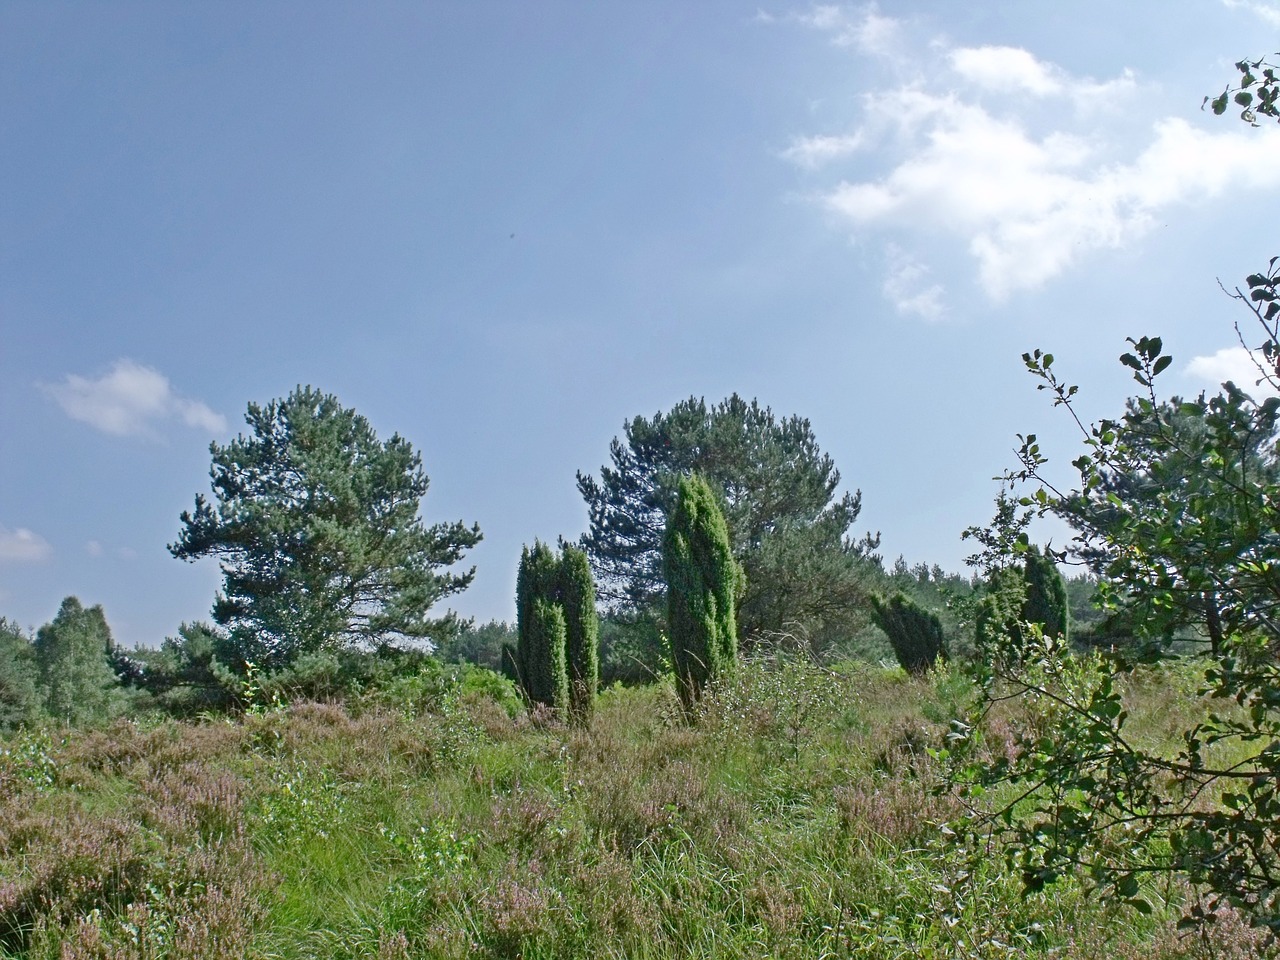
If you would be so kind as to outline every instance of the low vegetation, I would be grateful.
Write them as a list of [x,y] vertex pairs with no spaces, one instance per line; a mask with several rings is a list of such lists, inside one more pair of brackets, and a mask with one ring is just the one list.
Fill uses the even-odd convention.
[[[743,663],[735,677],[711,686],[690,726],[670,683],[605,691],[590,729],[560,724],[548,712],[528,714],[497,677],[481,682],[437,666],[342,702],[259,703],[228,718],[119,720],[99,730],[35,729],[8,739],[0,754],[0,956],[30,958],[301,957],[366,958],[460,957],[962,957],[1167,958],[1199,956],[1210,941],[1219,957],[1253,957],[1265,949],[1261,937],[1227,909],[1202,937],[1177,930],[1188,893],[1176,884],[1151,889],[1152,916],[1123,912],[1068,881],[1029,897],[997,854],[974,860],[943,826],[965,810],[946,788],[935,753],[974,691],[962,675],[945,670],[920,677],[866,664],[830,669],[787,657]],[[984,749],[999,754],[1034,716],[992,714]],[[1158,722],[1167,678],[1131,689],[1133,710]]]

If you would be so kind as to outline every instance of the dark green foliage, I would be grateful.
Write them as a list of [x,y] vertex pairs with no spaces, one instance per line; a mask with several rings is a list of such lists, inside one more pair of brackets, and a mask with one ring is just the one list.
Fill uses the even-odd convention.
[[140,648],[118,657],[116,671],[127,685],[149,694],[154,705],[177,716],[193,716],[203,711],[229,709],[237,703],[244,677],[231,666],[240,662],[228,636],[213,626],[200,622],[181,624],[177,637],[166,637],[158,649]]
[[979,581],[974,577],[945,571],[937,564],[918,563],[909,566],[901,556],[887,573],[887,586],[881,595],[889,595],[900,590],[919,606],[938,617],[947,641],[947,653],[950,658],[971,659],[975,652],[973,625]]
[[264,407],[250,403],[245,419],[251,431],[226,445],[211,444],[214,504],[198,494],[194,511],[182,513],[183,530],[169,551],[183,560],[220,557],[225,587],[214,603],[214,620],[228,627],[241,659],[272,670],[302,653],[448,635],[457,617],[432,618],[427,614],[435,602],[468,586],[475,573],[445,574],[480,537],[479,529],[458,523],[423,526],[418,507],[429,485],[418,454],[398,434],[382,444],[366,419],[311,387],[300,388]]
[[480,626],[470,622],[461,623],[453,635],[443,640],[436,648],[436,655],[445,662],[470,663],[498,672],[503,670],[503,650],[508,643],[514,647],[518,634],[515,625],[494,619]]
[[663,529],[675,505],[680,477],[699,473],[720,497],[735,556],[746,575],[746,587],[739,599],[738,622],[744,641],[800,630],[815,638],[845,635],[861,624],[875,569],[876,536],[854,541],[849,534],[861,508],[860,493],[837,494],[841,476],[830,457],[821,453],[808,420],[798,417],[778,419],[770,409],[734,395],[713,407],[697,397],[683,401],[666,413],[632,419],[610,446],[610,464],[601,468],[599,479],[579,472],[578,486],[588,506],[590,527],[582,542],[598,575],[600,598],[634,616],[661,618],[665,585],[662,554]]
[[916,675],[924,674],[939,661],[947,659],[947,647],[941,623],[937,616],[922,608],[904,593],[898,591],[889,600],[873,595],[872,599],[873,617],[877,625],[888,636],[898,662],[909,673]]
[[588,725],[593,712],[599,679],[599,625],[595,599],[595,588],[589,561],[585,552],[569,545],[564,545],[558,571],[558,600],[563,609],[566,628],[566,649],[570,697],[569,704],[572,717],[580,724]]
[[38,671],[34,647],[30,639],[16,623],[0,616],[0,732],[6,732],[26,724],[34,723],[41,714],[41,697],[37,687]]
[[1041,625],[1045,636],[1064,641],[1068,641],[1069,619],[1069,609],[1066,583],[1052,557],[1042,553],[1038,548],[1032,547],[1026,552],[1023,570],[1026,594],[1021,613],[1022,621]]
[[650,607],[639,610],[607,610],[600,620],[600,638],[601,684],[605,686],[617,682],[629,685],[650,683],[662,676],[667,670],[668,645],[663,631],[664,613]]
[[[545,611],[540,614],[538,604],[553,604],[557,586],[558,561],[552,549],[538,540],[532,548],[524,547],[517,575],[516,596],[518,637],[515,661],[517,680],[530,703],[556,707],[567,707],[567,700],[554,697],[560,686],[554,663],[564,663],[563,630],[560,635],[561,649],[557,651],[548,645],[554,640],[554,632],[548,633]],[[563,610],[559,619],[563,627]]]
[[1021,622],[1027,594],[1025,580],[1021,570],[1015,567],[996,568],[990,575],[984,592],[975,608],[975,641],[981,657],[988,662],[1009,660],[1015,662],[1021,659],[1024,634]]
[[34,651],[47,712],[58,721],[73,724],[105,720],[121,706],[120,686],[108,660],[112,647],[111,635],[101,605],[85,609],[76,597],[66,597],[52,622],[41,627],[35,638]]
[[539,597],[534,600],[527,630],[526,651],[524,662],[525,691],[531,702],[564,709],[569,703],[569,683],[566,652],[566,628],[563,608],[552,601]]
[[742,585],[742,574],[733,556],[728,531],[715,493],[704,479],[696,475],[680,479],[676,504],[665,530],[663,564],[667,587],[668,631],[678,694],[688,714],[709,682],[735,672],[737,655],[736,600]]
[[[539,541],[523,551],[517,579],[518,640],[513,660],[516,673],[529,701],[563,709],[577,723],[588,724],[593,712],[599,674],[599,629],[593,580],[585,552],[565,544],[560,555]],[[560,670],[566,672],[562,686]],[[560,623],[559,634],[553,621]]]

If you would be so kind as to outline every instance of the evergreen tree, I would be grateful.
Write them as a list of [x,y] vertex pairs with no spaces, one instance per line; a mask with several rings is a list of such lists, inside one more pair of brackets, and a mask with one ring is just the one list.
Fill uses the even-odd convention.
[[245,419],[251,431],[226,445],[211,444],[214,504],[198,494],[193,512],[183,512],[180,538],[168,547],[175,557],[188,560],[217,555],[221,562],[225,585],[214,606],[213,618],[228,629],[243,659],[273,668],[289,664],[298,654],[449,635],[457,617],[430,618],[429,609],[439,600],[468,586],[475,572],[443,573],[481,539],[478,527],[452,523],[424,526],[418,509],[429,485],[418,454],[398,434],[381,443],[367,420],[316,389],[299,387],[287,397],[262,406],[250,403]]
[[1026,553],[1023,571],[1026,593],[1021,613],[1021,621],[1041,624],[1045,637],[1054,637],[1064,641],[1068,640],[1069,610],[1066,583],[1052,558],[1044,554],[1037,548],[1031,547]]
[[879,596],[872,596],[873,617],[877,625],[888,636],[898,662],[909,673],[916,675],[924,674],[940,660],[947,660],[947,648],[941,623],[938,617],[918,605],[900,590],[887,601]]
[[517,578],[517,644],[511,659],[518,681],[531,703],[541,703],[565,710],[574,723],[588,724],[593,712],[599,673],[599,629],[594,586],[586,553],[565,544],[560,555],[537,540],[532,549],[524,548]]
[[831,458],[821,452],[809,421],[799,417],[777,418],[769,408],[735,395],[714,406],[694,397],[650,418],[638,416],[624,424],[624,436],[612,440],[609,462],[594,476],[579,472],[577,484],[589,510],[589,530],[582,540],[597,576],[599,596],[633,623],[660,623],[665,585],[662,551],[664,527],[675,506],[680,478],[693,472],[701,475],[719,496],[736,558],[747,578],[736,612],[743,641],[800,628],[816,641],[848,635],[865,620],[866,599],[876,576],[878,536],[855,540],[850,534],[861,508],[860,493],[837,493],[841,477]]
[[595,588],[589,561],[586,552],[566,544],[563,548],[559,566],[558,600],[564,612],[566,631],[570,713],[577,724],[589,725],[593,713],[599,678],[599,625],[595,599]]
[[0,733],[37,721],[41,710],[41,699],[37,686],[37,667],[34,648],[30,639],[17,624],[0,616]]
[[667,589],[668,624],[671,660],[675,671],[677,689],[687,715],[691,715],[693,707],[708,683],[720,676],[731,674],[736,669],[737,639],[735,608],[743,577],[733,555],[727,527],[715,494],[704,479],[696,475],[681,478],[675,507],[667,524],[663,545],[663,564]]
[[[564,619],[563,609],[555,602],[558,584],[559,565],[553,550],[536,540],[533,549],[524,548],[517,574],[517,641],[515,661],[518,682],[530,703],[556,707],[567,707],[568,677],[566,663]],[[563,694],[560,681],[562,671],[564,675]]]
[[983,595],[977,604],[975,612],[975,640],[981,656],[988,662],[1016,663],[1022,659],[1024,633],[1021,624],[1027,593],[1023,572],[1014,566],[995,569],[991,574]]
[[76,724],[104,719],[115,709],[119,701],[119,683],[110,666],[109,657],[112,645],[111,635],[101,605],[85,609],[76,597],[66,597],[52,622],[40,628],[34,642],[35,656],[49,714],[60,721]]

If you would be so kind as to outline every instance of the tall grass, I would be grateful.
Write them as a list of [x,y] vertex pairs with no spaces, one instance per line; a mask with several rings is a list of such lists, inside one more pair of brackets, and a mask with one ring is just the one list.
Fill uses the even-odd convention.
[[[1118,913],[1069,882],[1027,898],[995,849],[976,859],[948,842],[943,824],[963,811],[943,786],[933,753],[972,693],[963,678],[949,671],[918,678],[865,665],[830,671],[786,660],[747,664],[736,679],[711,690],[688,724],[671,686],[606,690],[586,731],[513,713],[481,692],[426,699],[373,693],[346,704],[299,703],[231,720],[120,722],[103,731],[35,731],[0,743],[0,957],[45,958],[530,958],[1129,957],[1147,960],[1204,955],[1207,943],[1176,931],[1180,891],[1150,919]],[[1152,737],[1164,735],[1163,706],[1177,678],[1144,680],[1130,694]],[[1231,915],[1212,931],[1214,956],[1258,956],[1266,945]],[[1035,718],[997,714],[988,749],[1004,749],[1001,733]]]

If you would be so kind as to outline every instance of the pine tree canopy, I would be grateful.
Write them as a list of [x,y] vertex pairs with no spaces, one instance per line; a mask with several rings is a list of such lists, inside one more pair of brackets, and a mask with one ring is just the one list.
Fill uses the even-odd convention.
[[301,653],[344,646],[358,646],[444,636],[456,625],[454,614],[433,620],[428,613],[436,601],[467,588],[475,569],[460,574],[446,571],[482,538],[478,527],[457,522],[424,526],[418,509],[429,484],[419,456],[399,434],[381,443],[367,420],[312,387],[298,387],[287,397],[262,406],[250,403],[245,419],[250,431],[225,445],[211,444],[213,502],[197,494],[194,511],[181,514],[182,534],[169,548],[175,557],[188,560],[219,556],[225,584],[213,607],[214,620],[228,628],[243,658],[277,667]]
[[801,627],[812,632],[839,623],[864,605],[869,591],[867,562],[878,545],[878,536],[854,542],[848,534],[861,509],[860,492],[837,494],[841,477],[831,458],[821,452],[808,420],[795,416],[779,420],[770,409],[734,395],[713,407],[694,397],[650,418],[639,416],[624,424],[624,435],[611,443],[609,464],[602,467],[599,478],[579,472],[577,485],[589,508],[589,531],[581,540],[597,574],[600,599],[627,609],[660,608],[664,590],[661,550],[665,521],[675,504],[679,478],[696,472],[711,484],[722,502],[735,557],[745,571],[747,586],[737,614],[743,637]]

